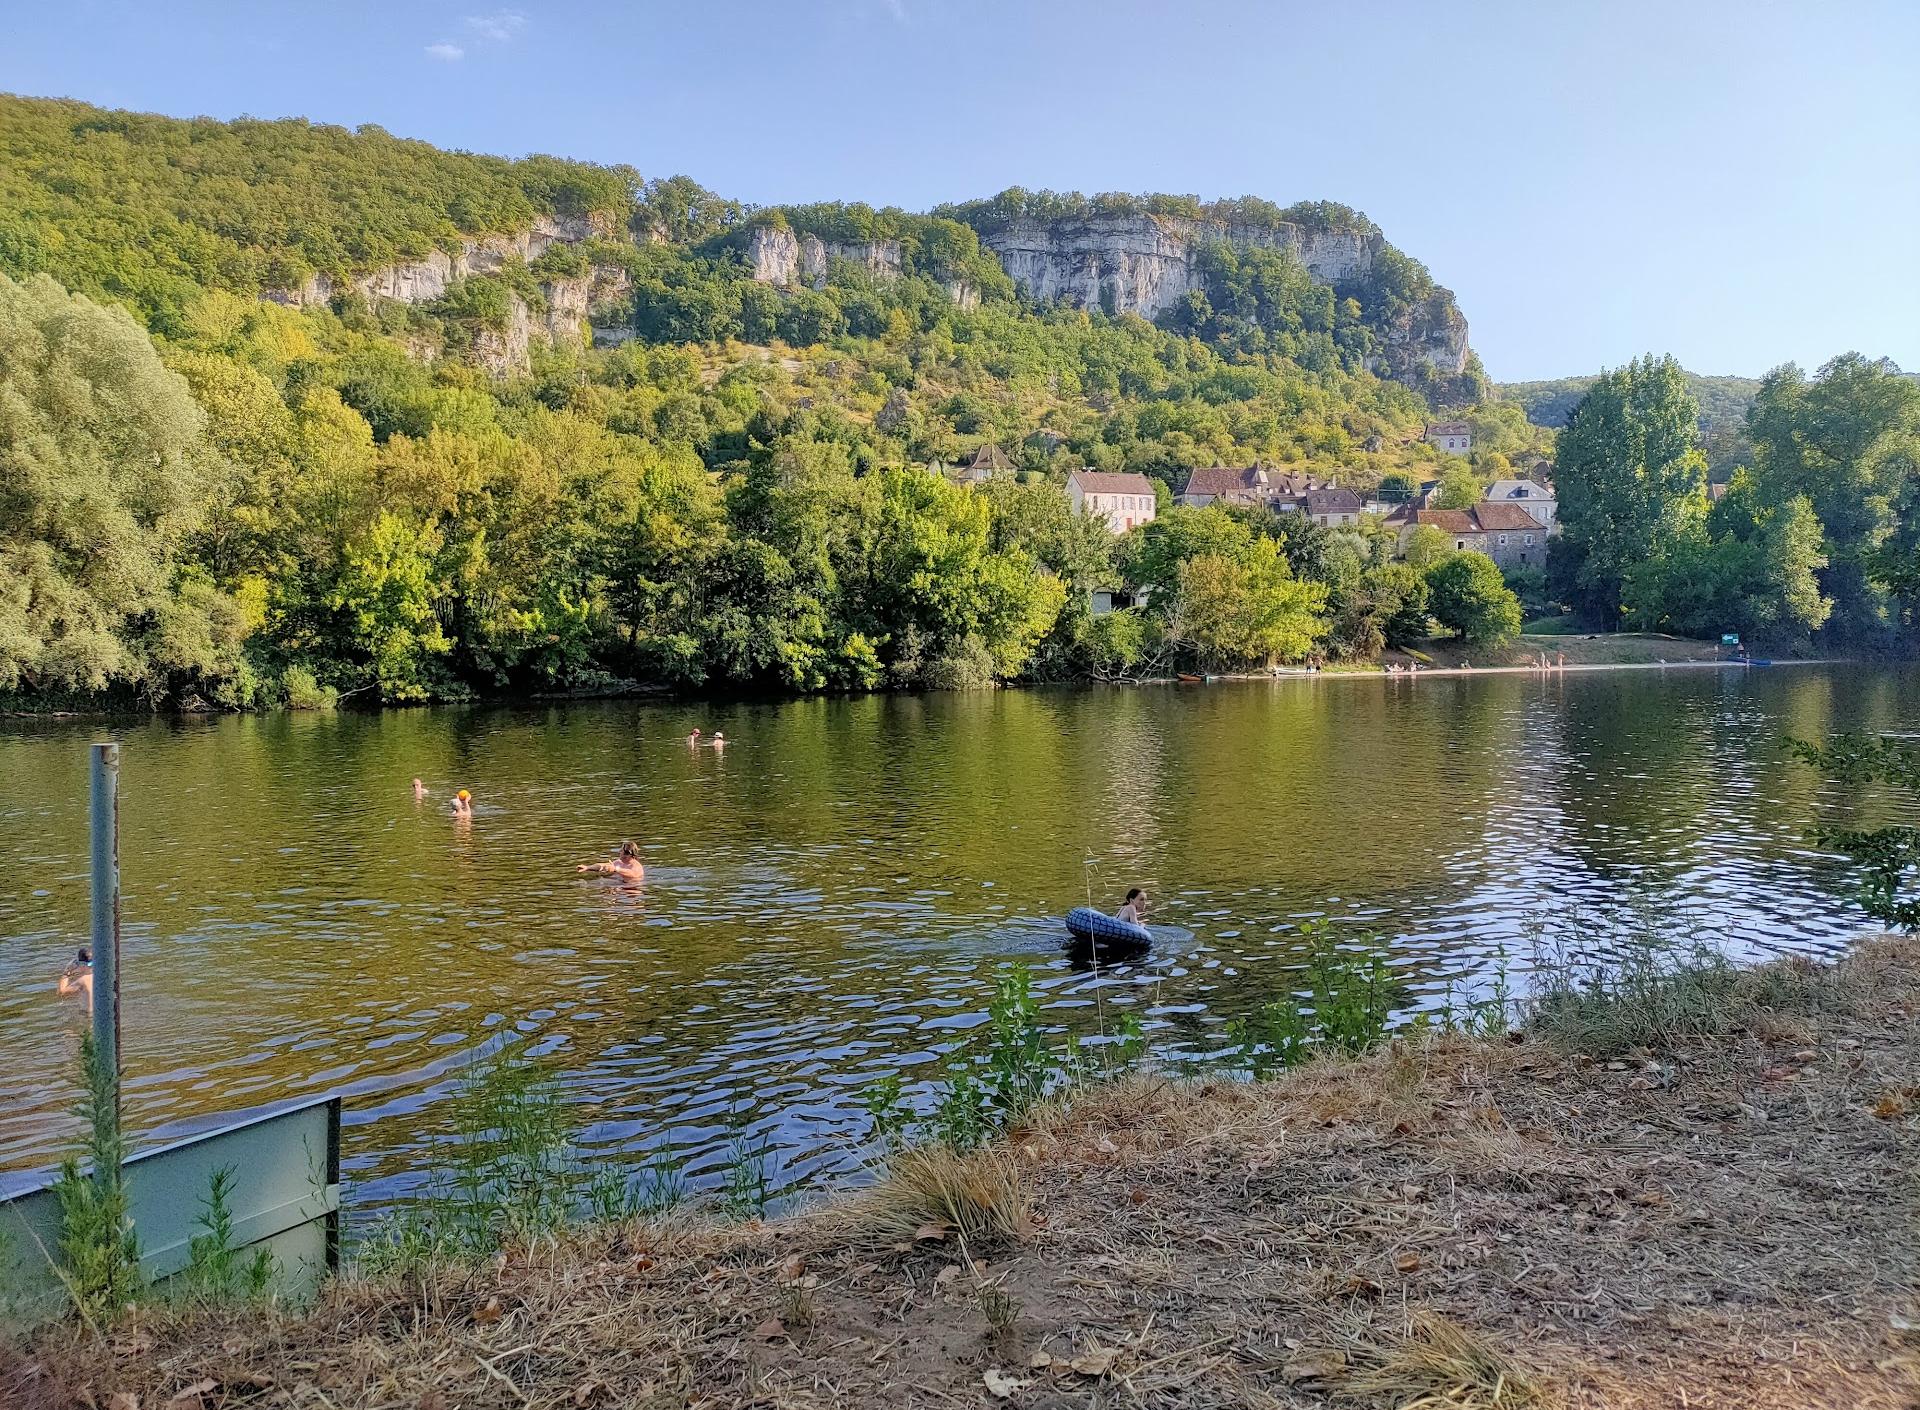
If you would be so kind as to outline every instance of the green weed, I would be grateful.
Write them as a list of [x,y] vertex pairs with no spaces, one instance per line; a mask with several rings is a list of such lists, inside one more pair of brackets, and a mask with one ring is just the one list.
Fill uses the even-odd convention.
[[140,1253],[131,1220],[122,1164],[126,1152],[114,1096],[114,1075],[88,1034],[81,1043],[83,1093],[75,1111],[86,1127],[82,1152],[65,1158],[53,1187],[61,1212],[59,1243],[64,1279],[77,1311],[89,1322],[110,1321],[131,1302],[141,1288]]

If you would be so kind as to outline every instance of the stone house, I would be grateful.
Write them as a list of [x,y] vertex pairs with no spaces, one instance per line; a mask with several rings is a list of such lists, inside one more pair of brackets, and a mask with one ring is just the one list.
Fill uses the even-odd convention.
[[1313,521],[1329,528],[1345,527],[1355,525],[1366,508],[1359,496],[1350,489],[1331,487],[1308,492],[1303,497],[1302,511]]
[[1153,484],[1143,474],[1098,472],[1084,469],[1071,472],[1067,482],[1068,499],[1075,513],[1090,513],[1105,520],[1111,533],[1121,535],[1156,518],[1156,500]]
[[1530,479],[1503,479],[1492,482],[1483,496],[1484,503],[1517,503],[1550,531],[1554,530],[1557,513],[1557,501],[1552,488]]
[[1484,502],[1466,510],[1414,510],[1402,527],[1401,546],[1417,525],[1432,525],[1447,534],[1453,549],[1482,552],[1503,570],[1545,567],[1548,529],[1518,504]]
[[1463,421],[1428,423],[1423,433],[1423,440],[1448,454],[1463,455],[1470,453],[1472,445],[1471,430],[1469,424]]
[[981,445],[969,461],[953,469],[951,473],[954,479],[964,484],[978,484],[997,477],[1015,474],[1016,466],[999,446],[992,444]]

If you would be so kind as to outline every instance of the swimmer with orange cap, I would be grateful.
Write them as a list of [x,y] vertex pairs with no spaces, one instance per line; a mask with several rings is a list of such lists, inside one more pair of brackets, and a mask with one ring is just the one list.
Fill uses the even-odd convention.
[[609,862],[582,864],[577,868],[578,872],[614,876],[630,881],[638,882],[644,880],[645,870],[636,844],[631,841],[624,841],[615,860]]

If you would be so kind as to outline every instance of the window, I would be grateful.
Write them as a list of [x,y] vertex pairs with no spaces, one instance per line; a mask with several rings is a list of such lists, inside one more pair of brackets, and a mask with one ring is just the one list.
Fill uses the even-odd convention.
[[1534,541],[1534,536],[1530,533],[1523,535],[1523,544],[1530,547]]
[[1509,540],[1509,536],[1505,534],[1498,535],[1498,545],[1501,547],[1507,547]]
[[1460,550],[1464,550],[1466,546],[1464,539],[1456,539],[1456,549]]

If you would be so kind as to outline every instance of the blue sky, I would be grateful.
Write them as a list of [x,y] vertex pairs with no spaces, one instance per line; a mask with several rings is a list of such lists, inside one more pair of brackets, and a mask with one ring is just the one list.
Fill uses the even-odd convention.
[[0,1],[10,13],[0,48],[0,89],[180,115],[300,115],[478,150],[629,162],[649,176],[685,172],[720,192],[754,202],[840,198],[917,208],[1019,186],[1333,199],[1362,209],[1457,294],[1489,372],[1500,379],[1560,376],[1670,350],[1696,371],[1754,373],[1791,358],[1809,366],[1852,348],[1920,370],[1920,4],[1913,0],[1662,0],[1390,3],[1359,0],[709,0],[705,3],[365,0],[166,0]]

